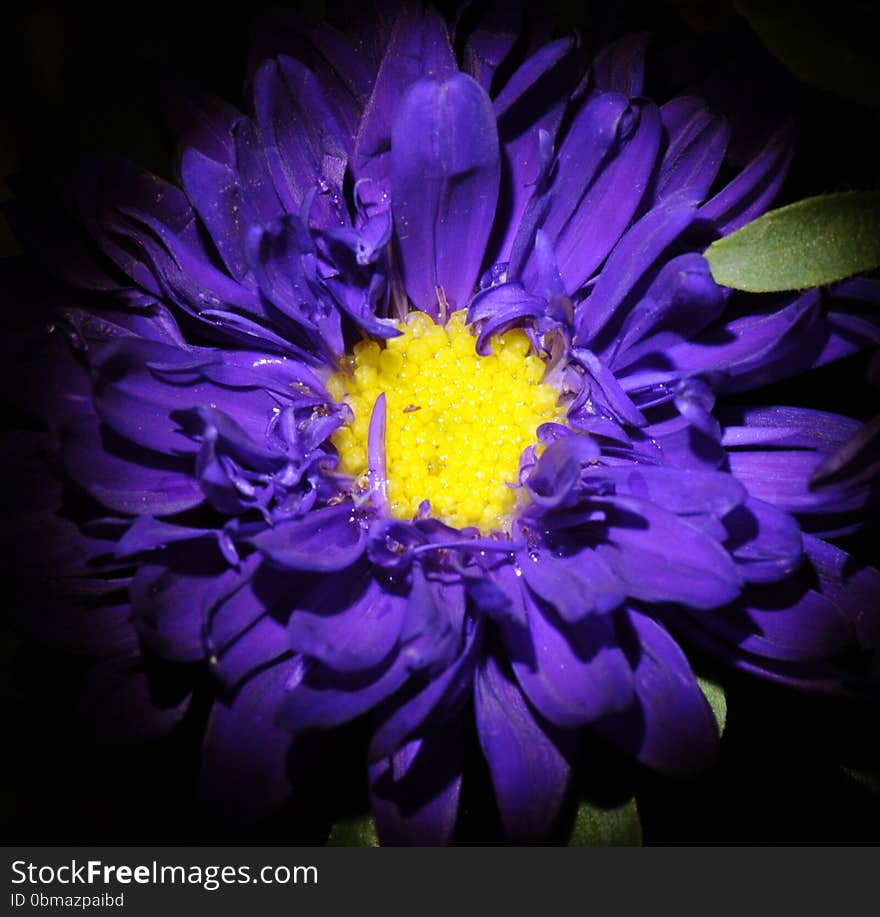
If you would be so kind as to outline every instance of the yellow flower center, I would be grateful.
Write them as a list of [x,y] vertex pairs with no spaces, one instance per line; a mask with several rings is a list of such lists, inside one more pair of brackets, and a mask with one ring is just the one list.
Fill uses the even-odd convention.
[[380,393],[386,396],[386,431],[387,495],[391,513],[398,518],[413,519],[424,499],[430,501],[430,515],[454,527],[476,526],[484,533],[509,530],[510,519],[524,491],[517,484],[522,450],[537,442],[536,428],[543,423],[563,420],[565,411],[557,406],[558,391],[544,382],[545,362],[532,352],[526,332],[516,328],[492,339],[492,354],[482,357],[475,352],[476,340],[461,311],[453,313],[444,327],[423,313],[413,312],[398,326],[402,334],[386,341],[384,347],[372,340],[359,342],[341,370],[328,379],[328,389],[334,400],[347,402],[354,414],[353,422],[336,430],[331,439],[340,456],[340,470],[359,479],[367,470],[368,428],[373,407]]

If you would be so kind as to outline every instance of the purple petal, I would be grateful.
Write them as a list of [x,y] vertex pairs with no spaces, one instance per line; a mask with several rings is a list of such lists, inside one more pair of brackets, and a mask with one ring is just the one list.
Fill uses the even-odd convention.
[[330,290],[339,306],[367,335],[383,340],[400,334],[393,320],[376,316],[380,311],[387,292],[387,287],[382,276],[377,273],[372,275],[369,284],[365,287],[357,282],[349,282],[340,276],[324,278],[324,285]]
[[319,285],[317,273],[317,254],[312,239],[303,223],[296,216],[289,215],[266,226],[254,226],[248,231],[245,244],[248,261],[260,290],[266,298],[286,316],[307,332],[315,332],[330,354],[338,354],[344,350],[339,314],[332,306],[332,302]]
[[688,253],[670,259],[660,270],[645,292],[632,307],[624,319],[619,332],[602,350],[611,367],[617,371],[630,365],[643,356],[665,353],[671,346],[691,339],[723,313],[726,303],[722,290],[714,281],[705,258],[694,253]]
[[173,515],[193,508],[204,502],[204,495],[193,476],[190,462],[139,449],[102,426],[92,414],[78,413],[70,416],[57,433],[65,471],[97,501],[112,510],[127,514]]
[[614,93],[605,93],[589,99],[577,116],[559,150],[557,172],[551,190],[551,205],[543,228],[552,242],[566,290],[570,295],[591,276],[618,241],[637,210],[654,167],[661,135],[661,124],[657,109],[650,103],[627,103],[626,99]]
[[[343,246],[354,255],[358,266],[363,267],[376,263],[391,239],[392,225],[391,215],[387,210],[366,219],[360,227],[343,227],[327,231],[323,237],[331,242]],[[337,268],[341,267],[337,261]]]
[[315,70],[322,78],[325,92],[333,99],[339,94],[326,70],[331,70],[352,97],[358,109],[362,109],[367,103],[374,83],[375,68],[365,47],[366,42],[354,33],[346,34],[325,22],[320,22],[311,32],[309,37],[328,67],[315,66]]
[[605,47],[597,56],[592,64],[592,71],[595,88],[602,92],[615,92],[631,98],[642,95],[644,76],[645,53],[651,36],[647,33],[635,33],[627,36]]
[[482,643],[482,628],[479,624],[472,628],[458,657],[446,669],[412,697],[403,701],[388,714],[382,716],[370,743],[369,754],[372,760],[384,758],[396,753],[408,738],[432,728],[427,725],[432,722],[444,722],[456,717],[461,708],[470,698],[472,681]]
[[577,66],[572,39],[562,38],[543,46],[528,58],[512,75],[494,101],[502,152],[502,173],[498,210],[490,248],[492,261],[509,261],[521,219],[544,166],[541,148],[541,135],[549,144],[556,135],[571,91],[577,81]]
[[195,99],[180,99],[173,104],[172,120],[177,131],[182,152],[180,174],[182,186],[206,227],[230,273],[239,281],[248,275],[243,246],[244,229],[257,219],[242,191],[236,171],[235,127],[245,116],[221,100],[211,97],[202,97]]
[[238,216],[244,208],[236,175],[228,165],[216,162],[195,149],[186,149],[183,155],[180,168],[181,181],[186,193],[210,234],[225,264],[235,278],[242,281],[247,275],[248,268],[243,245],[244,236],[242,223],[248,221]]
[[[562,60],[568,57],[575,46],[575,42],[570,38],[563,38],[544,44],[528,56],[509,77],[494,99],[494,106],[499,122],[516,108],[525,104],[527,97],[535,96],[531,103],[541,105],[556,105],[559,99],[566,99],[569,90],[575,88],[567,83],[546,82],[548,75],[554,72]],[[528,119],[532,116],[523,111],[521,116]]]
[[425,76],[443,79],[458,71],[444,20],[433,9],[425,12],[413,6],[400,10],[358,131],[353,160],[353,169],[360,197],[372,212],[387,210],[390,202],[392,129],[405,94],[413,83]]
[[700,432],[712,441],[719,442],[721,438],[721,425],[714,416],[713,411],[715,404],[715,394],[708,384],[699,378],[687,378],[682,380],[675,386],[674,391],[673,403],[680,416],[685,419],[695,430]]
[[386,397],[383,391],[377,398],[371,412],[368,434],[368,467],[371,493],[373,502],[377,509],[384,510],[387,506],[387,468],[385,442],[386,430]]
[[858,422],[842,415],[818,410],[784,406],[768,405],[755,407],[726,407],[720,414],[725,423],[722,445],[730,449],[757,447],[817,450],[827,453],[856,432],[859,428]]
[[422,738],[413,740],[392,757],[381,760],[371,765],[369,769],[372,805],[380,841],[384,845],[431,846],[451,843],[457,818],[462,775],[462,753],[463,741],[460,724],[454,723],[443,729],[437,729]]
[[181,308],[200,319],[212,306],[223,304],[241,309],[256,317],[262,312],[259,300],[251,289],[236,282],[216,266],[213,251],[205,244],[196,215],[183,193],[153,176],[122,163],[100,162],[94,178],[81,196],[88,223],[98,243],[129,276],[151,293],[171,299]]
[[[587,100],[580,108],[559,147],[554,174],[547,203],[548,209],[542,223],[542,228],[554,242],[568,222],[583,215],[581,206],[586,192],[600,173],[604,163],[611,158],[620,135],[632,129],[633,116],[630,112],[625,98],[616,93],[605,93]],[[526,242],[529,248],[534,239],[522,240],[522,231],[528,228],[534,236],[534,227],[523,227],[516,240],[515,251]],[[552,144],[552,137],[544,136],[545,145]],[[581,229],[582,219],[576,226]]]
[[486,356],[491,352],[491,338],[513,327],[524,324],[528,319],[539,320],[546,315],[548,307],[546,300],[526,292],[520,283],[503,283],[476,294],[469,307],[467,317],[468,323],[482,322],[476,347],[477,353]]
[[346,35],[324,21],[312,27],[306,18],[290,9],[274,8],[259,17],[257,31],[251,43],[248,83],[252,82],[254,73],[262,61],[284,55],[292,55],[312,70],[335,117],[344,127],[348,138],[354,137],[361,112],[369,97],[378,63],[373,54],[381,36],[372,33],[382,30],[383,23],[378,30],[372,5],[360,11],[349,10],[346,15]]
[[608,410],[601,412],[608,416],[610,410],[612,417],[620,423],[642,428],[647,422],[643,414],[633,403],[609,368],[596,354],[585,348],[573,348],[571,357],[585,368],[590,379],[595,383],[595,388],[589,389],[594,401],[599,401],[601,406]]
[[637,281],[661,254],[693,221],[696,212],[693,200],[676,196],[653,209],[633,226],[621,239],[609,256],[598,281],[585,302],[577,308],[575,318],[575,342],[584,345],[600,335]]
[[342,504],[313,511],[301,519],[282,522],[250,538],[249,542],[260,551],[274,564],[284,569],[324,572],[338,571],[351,566],[363,553],[366,543],[366,534],[353,514],[351,505]]
[[86,228],[104,254],[140,287],[155,296],[161,294],[161,286],[142,247],[121,244],[118,235],[132,232],[131,227],[125,227],[117,208],[135,202],[147,207],[148,212],[155,212],[166,226],[189,232],[189,241],[192,242],[193,221],[187,219],[186,208],[195,216],[182,192],[155,176],[137,169],[124,161],[107,157],[87,162],[83,169],[78,197],[78,203]]
[[520,25],[521,13],[515,9],[507,10],[497,7],[491,9],[483,21],[470,35],[465,46],[463,58],[464,64],[463,69],[478,82],[485,91],[489,93],[495,72],[515,44]]
[[496,798],[506,835],[514,841],[539,841],[547,837],[555,826],[571,775],[571,767],[559,747],[559,732],[541,721],[528,705],[519,688],[502,670],[495,658],[490,655],[477,672],[473,689],[478,737],[491,773]]
[[150,368],[150,363],[169,364],[191,362],[193,357],[184,351],[147,341],[128,338],[113,341],[96,350],[91,360],[96,377],[95,405],[101,419],[118,434],[146,448],[171,455],[191,453],[197,450],[196,444],[179,430],[171,416],[173,411],[208,404],[215,406],[238,422],[256,443],[263,441],[278,401],[265,391],[233,389],[200,380],[187,385],[183,379],[177,385],[166,381]]
[[104,207],[99,213],[101,219],[112,220],[112,211],[138,211],[149,215],[165,230],[179,237],[186,247],[196,250],[201,249],[198,225],[195,215],[186,197],[181,190],[158,177],[121,158],[110,156],[97,157],[85,165],[90,171],[84,177],[93,181],[98,194],[95,200],[86,203]]
[[[50,571],[53,577],[99,576],[107,572],[117,572],[122,565],[112,559],[119,527],[110,527],[110,531],[96,531],[91,526],[86,532],[77,524],[59,514],[59,508],[34,510],[28,509],[9,518],[9,522],[15,522],[14,528],[8,525],[0,535],[3,540],[2,550],[14,563],[13,569],[27,578],[39,581]],[[48,490],[53,490],[51,475],[41,483]],[[60,505],[61,490],[58,486],[58,501]]]
[[880,326],[869,318],[844,312],[830,311],[826,315],[826,328],[827,338],[820,352],[811,363],[813,367],[822,366],[851,355],[880,346]]
[[[427,578],[421,565],[416,564],[411,574],[412,584],[408,600],[405,622],[401,636],[402,644],[401,656],[412,672],[432,677],[454,663],[460,655],[464,630],[465,596],[464,588],[460,582],[447,583]],[[474,643],[479,635],[468,632],[467,648]]]
[[670,776],[689,777],[699,773],[715,761],[718,750],[718,728],[713,714],[695,678],[685,655],[663,627],[640,612],[629,610],[628,617],[639,646],[639,656],[633,673],[637,702],[631,710],[596,723],[597,728],[648,766]]
[[743,585],[740,573],[727,551],[713,539],[677,516],[653,504],[632,498],[617,496],[594,501],[607,506],[607,529],[604,542],[596,546],[596,551],[609,566],[632,597],[651,602],[674,602],[697,608],[711,608],[726,604],[738,597]]
[[740,650],[769,659],[798,662],[827,659],[853,647],[853,631],[847,618],[837,606],[827,598],[791,579],[786,582],[748,589],[738,605],[716,611],[701,618],[701,624],[730,643],[735,643]]
[[162,554],[139,567],[131,585],[132,616],[141,638],[164,658],[180,661],[194,661],[204,658],[205,599],[216,578],[227,568],[215,544],[197,540],[171,544]]
[[554,617],[517,584],[512,572],[508,577],[514,580],[507,592],[525,609],[518,614],[527,616],[528,630],[510,624],[502,625],[504,640],[517,679],[526,697],[547,719],[561,727],[576,727],[610,713],[625,709],[632,701],[632,673],[623,652],[615,645],[613,630],[607,618],[590,617],[573,626],[565,624]]
[[254,622],[242,630],[241,634],[229,642],[210,657],[212,675],[226,686],[235,689],[274,662],[290,655],[290,648],[285,625],[271,615],[263,614]]
[[556,509],[565,506],[575,496],[583,464],[598,459],[600,452],[599,448],[591,438],[584,435],[574,434],[557,440],[551,443],[542,454],[526,482],[533,501],[544,510]]
[[277,450],[252,439],[234,419],[213,407],[205,406],[193,409],[172,411],[171,416],[188,436],[199,442],[220,448],[225,455],[245,465],[250,469],[267,472],[279,470],[286,457]]
[[869,303],[873,305],[880,305],[880,280],[874,277],[858,276],[840,282],[831,286],[828,291],[834,300],[851,301],[859,303]]
[[288,627],[290,645],[295,651],[319,660],[330,668],[344,672],[370,669],[379,665],[393,653],[398,645],[407,605],[405,598],[386,590],[381,583],[366,571],[348,571],[340,578],[332,576],[323,577],[315,588],[295,603]]
[[234,160],[234,147],[232,132],[237,121],[243,117],[239,111],[218,97],[206,95],[180,96],[171,100],[169,104],[169,119],[182,149],[193,149],[217,163],[231,165]]
[[724,464],[724,454],[717,435],[706,435],[701,428],[694,426],[689,418],[677,413],[666,419],[649,424],[638,431],[641,436],[639,440],[633,439],[636,450],[650,462],[662,457],[666,464],[701,471],[716,471]]
[[792,125],[786,124],[775,132],[764,148],[742,172],[700,209],[700,216],[713,222],[722,235],[728,235],[764,212],[775,197],[786,175],[794,150]]
[[741,574],[747,582],[764,583],[778,581],[791,573],[801,564],[803,552],[800,527],[791,516],[760,500],[749,498],[744,505],[736,508],[723,521],[731,535],[725,545],[738,566]]
[[859,562],[840,549],[806,533],[803,537],[805,550],[818,577],[822,594],[830,599],[844,612],[851,623],[860,645],[875,649],[880,647],[880,572]]
[[685,637],[689,645],[708,653],[715,657],[731,668],[778,683],[806,691],[821,691],[839,695],[844,690],[847,678],[851,678],[851,670],[842,669],[824,661],[796,662],[761,657],[745,653],[737,645],[726,640],[708,627],[711,622],[711,615],[705,623],[701,615],[698,620],[684,610],[666,606],[663,610],[664,620],[668,620],[677,633]]
[[330,226],[344,224],[349,220],[340,193],[347,162],[343,130],[326,100],[315,76],[299,61],[283,55],[276,60],[268,60],[258,70],[254,83],[255,108],[269,168],[280,199],[288,213],[297,213],[310,193],[317,189],[312,212],[318,226]]
[[700,99],[689,97],[675,98],[660,109],[661,116],[668,138],[668,144],[658,168],[653,201],[659,203],[682,191],[686,191],[696,200],[704,200],[720,169],[729,138],[729,129],[725,119],[712,113]]
[[317,661],[298,656],[296,668],[287,682],[278,721],[294,733],[316,729],[328,729],[354,719],[379,704],[402,687],[411,675],[399,656],[389,663],[364,672],[344,673],[330,669]]
[[284,209],[276,191],[267,162],[264,146],[257,125],[248,119],[243,118],[234,125],[233,133],[235,156],[235,170],[241,190],[241,198],[246,207],[243,217],[248,218],[248,226],[255,223],[264,224],[278,218],[284,213]]
[[870,498],[870,473],[857,475],[816,487],[814,481],[827,456],[858,431],[858,423],[840,415],[797,408],[768,407],[755,409],[728,409],[725,413],[730,424],[725,431],[725,441],[729,449],[729,461],[754,493],[788,511],[802,514],[802,524],[812,530],[830,534],[858,528],[859,511]]
[[850,485],[869,481],[878,476],[880,469],[880,414],[854,432],[820,464],[811,477],[810,486],[814,488],[820,488],[843,483]]
[[290,593],[301,589],[301,584],[297,577],[287,572],[281,573],[268,566],[257,552],[248,557],[236,568],[231,568],[216,579],[205,600],[207,623],[205,631],[205,644],[211,655],[221,654],[226,646],[239,637],[243,631],[250,627],[282,597],[286,598],[285,613],[289,607]]
[[254,553],[245,559],[237,569],[231,569],[215,580],[204,601],[205,614],[204,643],[213,676],[231,690],[283,656],[290,656],[290,647],[285,624],[290,614],[290,609],[300,595],[313,585],[310,580],[288,571],[278,572],[262,561],[261,555]]
[[287,772],[291,738],[290,733],[275,725],[275,714],[293,662],[286,661],[260,672],[242,686],[230,702],[219,701],[213,705],[207,725],[202,749],[199,794],[202,803],[219,818],[240,822],[254,821],[276,808],[290,795],[291,787]]
[[743,482],[752,496],[771,504],[786,512],[795,513],[843,513],[861,509],[869,499],[866,488],[811,490],[809,484],[811,478],[821,461],[822,455],[811,451],[777,450],[730,451],[728,455],[730,471]]
[[[436,318],[439,314],[437,288],[441,286],[452,309],[465,307],[475,289],[493,219],[498,192],[500,163],[496,122],[489,97],[472,78],[458,73],[442,82],[427,78],[414,84],[403,99],[395,120],[391,150],[392,206],[406,289],[414,305]],[[463,248],[460,239],[469,240]]]
[[812,290],[799,295],[786,305],[776,311],[734,319],[723,327],[711,329],[689,342],[674,345],[665,351],[665,359],[675,368],[692,373],[707,371],[725,371],[730,377],[718,387],[725,393],[744,391],[796,374],[813,366],[827,339],[828,332],[819,308],[820,297],[818,291]]
[[584,472],[583,481],[589,487],[595,487],[601,491],[610,487],[612,492],[645,500],[684,518],[708,514],[720,519],[745,501],[747,496],[745,488],[729,474],[645,465],[622,465],[611,467],[590,467]]
[[625,590],[606,564],[594,551],[588,548],[559,558],[550,552],[534,550],[521,556],[520,567],[523,579],[535,596],[552,606],[563,621],[574,623],[592,612],[606,613],[621,603],[625,597]]
[[155,550],[175,542],[203,538],[217,537],[217,530],[182,526],[160,521],[150,516],[139,516],[119,539],[115,552],[116,556],[122,558],[131,556],[142,552]]

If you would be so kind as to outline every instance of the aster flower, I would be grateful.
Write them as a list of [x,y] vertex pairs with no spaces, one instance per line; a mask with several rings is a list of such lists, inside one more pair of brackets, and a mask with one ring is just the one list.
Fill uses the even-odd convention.
[[[446,22],[433,12],[411,6],[350,33],[277,22],[254,47],[251,114],[203,96],[178,103],[179,187],[110,157],[86,165],[76,201],[91,241],[71,258],[72,235],[30,226],[23,207],[16,225],[80,292],[59,307],[34,363],[52,447],[68,478],[101,509],[88,518],[63,514],[61,485],[38,485],[43,557],[80,599],[35,630],[105,656],[97,682],[112,671],[129,729],[159,732],[187,710],[187,691],[157,700],[144,658],[197,665],[209,671],[215,694],[203,750],[203,792],[224,805],[257,811],[284,799],[291,757],[309,733],[365,722],[372,808],[383,842],[450,842],[462,786],[464,733],[475,726],[506,834],[515,841],[545,838],[559,819],[585,728],[651,768],[674,777],[700,773],[717,755],[718,726],[684,651],[691,648],[754,675],[808,690],[845,690],[858,674],[841,656],[880,645],[880,620],[872,601],[879,579],[825,539],[857,529],[870,499],[870,476],[822,471],[860,431],[856,421],[808,409],[741,404],[742,393],[850,354],[878,340],[857,304],[880,293],[871,278],[785,296],[746,296],[716,285],[703,255],[706,245],[763,213],[779,190],[792,154],[793,126],[780,124],[732,179],[718,180],[730,133],[726,120],[693,95],[656,103],[642,97],[645,36],[628,37],[600,52],[584,74],[574,39],[520,41],[510,29],[476,28],[456,58]],[[45,438],[18,442],[28,456],[48,452]]]

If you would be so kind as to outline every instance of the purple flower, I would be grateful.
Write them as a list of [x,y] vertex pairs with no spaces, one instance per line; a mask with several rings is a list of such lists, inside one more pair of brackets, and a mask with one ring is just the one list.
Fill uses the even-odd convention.
[[113,687],[119,732],[158,735],[186,714],[187,692],[157,698],[150,659],[196,664],[209,672],[215,697],[203,748],[203,793],[226,809],[258,814],[283,800],[303,737],[362,720],[369,730],[367,761],[374,813],[383,842],[449,842],[457,819],[466,730],[476,728],[506,833],[513,841],[547,838],[559,818],[587,727],[649,768],[678,777],[701,772],[717,755],[718,727],[683,649],[694,648],[739,670],[807,690],[846,690],[858,676],[841,655],[880,646],[879,578],[825,539],[857,529],[870,497],[870,475],[846,472],[861,426],[845,417],[799,408],[749,405],[741,394],[877,344],[878,330],[858,315],[858,300],[880,298],[875,280],[782,296],[748,296],[715,285],[702,251],[765,210],[778,192],[792,155],[792,126],[779,125],[731,180],[718,180],[729,136],[728,123],[694,95],[656,104],[641,95],[645,36],[624,39],[600,52],[584,75],[574,40],[517,43],[515,31],[480,27],[457,58],[440,16],[413,7],[353,32],[278,22],[255,47],[250,115],[208,97],[178,103],[179,187],[113,158],[83,168],[77,200],[90,242],[17,219],[18,231],[60,270],[70,288],[31,366],[50,435],[22,438],[16,447],[33,462],[50,449],[92,509],[70,516],[62,488],[35,468],[41,561],[68,590],[64,614],[46,611],[30,623],[41,637],[105,658],[95,670],[95,704]]

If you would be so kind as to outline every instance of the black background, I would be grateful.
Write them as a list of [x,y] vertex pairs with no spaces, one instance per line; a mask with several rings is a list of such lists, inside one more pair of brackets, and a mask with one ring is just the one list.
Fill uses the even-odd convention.
[[[11,773],[2,781],[2,832],[6,843],[320,843],[326,833],[325,812],[354,812],[363,805],[364,779],[355,734],[340,749],[335,766],[310,788],[306,801],[247,831],[230,828],[198,807],[195,790],[200,736],[208,705],[199,700],[173,735],[145,747],[119,748],[97,745],[83,735],[69,711],[85,662],[24,642],[4,624],[2,687],[4,756]],[[63,3],[58,1],[15,5],[7,12],[5,97],[1,109],[0,166],[5,174],[45,167],[62,172],[77,154],[98,149],[119,152],[167,177],[173,177],[173,143],[160,115],[165,87],[181,80],[208,89],[240,105],[250,26],[267,4],[250,0],[231,11],[213,3]],[[592,787],[606,786],[608,774],[636,784],[646,843],[877,843],[880,838],[880,762],[871,742],[880,734],[877,708],[833,699],[808,697],[744,678],[727,677],[729,713],[720,766],[700,782],[678,783],[633,770],[595,750]],[[877,113],[816,89],[793,84],[782,69],[766,63],[750,75],[755,110],[781,92],[800,110],[802,129],[799,149],[779,203],[832,190],[880,187],[877,171]],[[721,3],[615,3],[608,4],[545,3],[531,7],[532,16],[554,14],[562,24],[579,26],[588,49],[632,29],[649,29],[657,35],[657,55],[649,58],[647,94],[662,100],[682,88],[702,63],[687,50],[695,35],[723,54],[758,47],[745,24]],[[840,411],[865,420],[876,407],[876,391],[868,384],[869,357],[859,356],[749,396],[755,402],[796,404]],[[491,843],[499,835],[486,774],[475,751],[473,774],[465,790],[460,840]],[[845,545],[858,556],[876,562],[873,531],[849,539]],[[10,571],[4,582],[7,608],[16,603],[16,585]],[[344,7],[330,3],[330,14],[345,21]],[[6,393],[7,416],[14,416],[14,393]],[[2,228],[4,252],[11,247]],[[16,303],[3,301],[7,315]]]

